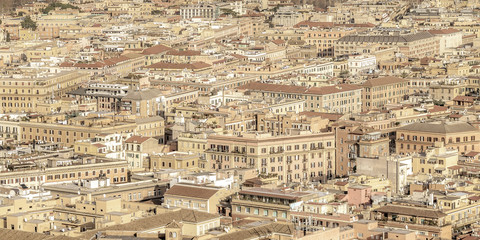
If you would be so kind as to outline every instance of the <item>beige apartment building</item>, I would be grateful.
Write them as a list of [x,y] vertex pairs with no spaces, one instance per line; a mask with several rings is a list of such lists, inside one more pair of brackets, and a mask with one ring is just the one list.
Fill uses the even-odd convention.
[[43,187],[46,191],[50,191],[51,195],[59,197],[80,196],[84,198],[88,197],[95,201],[96,199],[109,198],[119,198],[125,202],[130,202],[150,200],[158,199],[164,194],[168,187],[169,183],[168,181],[147,180],[141,181],[111,184],[103,184],[103,186],[98,183],[101,181],[106,181],[107,178],[97,178],[86,180],[82,180],[80,185],[72,183],[65,183],[44,185]]
[[200,185],[180,184],[175,184],[169,189],[165,192],[163,205],[170,207],[177,207],[181,208],[197,210],[198,211],[211,213],[215,214],[219,212],[219,208],[217,206],[221,201],[231,194],[231,191],[224,188],[216,187],[212,187]]
[[334,57],[334,50],[335,42],[341,38],[347,35],[352,34],[356,32],[356,30],[350,30],[335,28],[329,28],[331,29],[312,30],[308,30],[304,32],[304,39],[307,44],[316,46],[317,50],[317,56],[322,57]]
[[362,89],[360,85],[346,84],[339,84],[334,86],[316,87],[307,87],[286,85],[272,84],[256,82],[253,82],[246,85],[239,87],[239,89],[247,90],[260,97],[269,98],[283,97],[289,99],[296,99],[305,100],[304,110],[308,111],[323,112],[352,113],[361,112],[362,108]]
[[478,151],[480,148],[480,130],[465,122],[444,122],[438,121],[436,122],[418,122],[399,128],[396,134],[396,151],[398,154],[417,153],[424,152],[428,147],[433,146],[435,142],[443,142],[447,148],[452,148],[463,154],[472,151]]
[[89,80],[89,76],[80,73],[76,71],[67,71],[59,73],[47,75],[46,73],[44,77],[20,78],[0,78],[0,90],[1,106],[0,111],[1,113],[22,112],[33,112],[36,110],[37,104],[48,98],[62,96],[69,92],[78,88],[81,83]]
[[290,220],[290,214],[293,205],[300,205],[300,203],[304,201],[317,200],[318,196],[317,194],[305,192],[299,192],[288,190],[282,190],[262,188],[254,187],[256,188],[249,188],[238,192],[232,199],[232,218],[234,222],[239,221],[245,218],[261,220],[288,221]]
[[428,147],[423,154],[417,154],[412,156],[412,170],[414,174],[437,174],[444,175],[448,174],[448,168],[458,164],[458,149],[448,149],[444,146],[444,142],[434,142],[434,147]]
[[153,152],[157,149],[159,140],[151,137],[133,136],[125,140],[125,147],[126,159],[129,165],[129,169],[136,171],[142,171],[149,167],[149,155],[154,153]]
[[19,123],[21,122],[15,121],[8,121],[0,120],[0,139],[11,139],[18,140],[21,134],[21,128],[19,127]]
[[336,42],[334,47],[335,51],[335,56],[349,55],[353,54],[364,53],[361,50],[373,45],[377,45],[384,48],[393,46],[398,47],[398,51],[407,57],[414,58],[419,58],[427,56],[433,56],[439,53],[440,44],[440,40],[428,32],[420,32],[406,35],[348,35],[341,38]]
[[252,167],[258,169],[261,174],[276,174],[280,182],[299,182],[315,180],[324,182],[335,174],[335,138],[334,133],[330,132],[322,133],[315,133],[299,132],[288,135],[272,135],[271,133],[251,132],[238,137],[234,136],[212,135],[208,137],[206,155],[210,169],[215,170],[219,169],[240,168]]
[[85,157],[77,160],[67,159],[61,159],[51,160],[44,169],[36,169],[21,171],[11,171],[4,173],[0,176],[0,184],[15,186],[22,184],[37,190],[42,183],[52,183],[96,178],[100,176],[103,176],[109,179],[113,183],[121,183],[127,181],[127,162],[119,160],[99,159],[92,157]]
[[457,81],[446,81],[438,83],[434,84],[434,83],[430,84],[429,89],[432,99],[444,101],[444,102],[453,100],[455,97],[459,96],[463,96],[466,92],[467,85],[463,82]]
[[199,154],[187,152],[171,152],[163,154],[155,155],[150,157],[150,170],[154,171],[158,169],[185,169],[191,171],[195,171],[199,170],[200,166],[205,166],[207,162],[202,159],[201,164],[200,161]]
[[60,124],[53,121],[44,121],[40,119],[36,121],[31,120],[30,122],[20,122],[19,125],[21,129],[22,136],[21,140],[31,142],[34,140],[40,141],[61,143],[67,146],[73,146],[77,140],[89,139],[103,133],[129,133],[140,134],[144,136],[160,136],[164,131],[164,125],[163,118],[158,118],[154,117],[136,120],[122,120],[114,119],[114,117],[102,116],[104,117],[78,117],[69,119],[66,124]]
[[363,107],[362,111],[366,111],[374,109],[378,109],[382,107],[387,104],[394,104],[399,103],[404,100],[404,96],[408,94],[408,81],[404,79],[395,77],[388,77],[376,78],[368,80],[363,84],[363,95],[362,99]]

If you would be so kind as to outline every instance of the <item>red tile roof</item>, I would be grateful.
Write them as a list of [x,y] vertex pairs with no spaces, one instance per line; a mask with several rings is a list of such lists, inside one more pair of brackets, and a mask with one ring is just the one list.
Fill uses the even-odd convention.
[[429,110],[430,113],[439,112],[447,111],[448,109],[448,107],[435,105],[432,109]]
[[168,197],[170,194],[170,196],[185,197],[201,199],[209,199],[216,194],[219,190],[220,189],[215,189],[207,187],[198,186],[192,185],[182,185],[176,184],[168,190],[166,191],[164,195]]
[[399,83],[404,83],[408,81],[406,80],[401,78],[390,76],[386,77],[384,77],[371,79],[366,81],[363,85],[369,87],[378,86],[389,85]]
[[300,86],[293,86],[289,85],[273,84],[257,82],[252,82],[237,88],[240,89],[262,91],[271,92],[294,93],[305,94],[324,95],[355,90],[362,88],[358,85],[346,84],[340,84],[335,86],[315,87],[309,87],[311,88]]
[[447,28],[449,29],[442,29],[428,30],[428,32],[434,35],[438,35],[449,34],[453,33],[460,32],[459,30],[451,28]]
[[480,152],[472,151],[469,152],[464,155],[467,157],[474,157],[480,154]]
[[184,63],[177,63],[163,62],[159,62],[148,66],[146,66],[146,68],[165,69],[192,69],[190,70],[198,69],[207,68],[211,66],[211,65],[204,62]]
[[467,96],[457,96],[452,100],[455,101],[468,102],[473,103],[475,99],[475,97]]
[[179,56],[197,56],[201,55],[201,53],[200,51],[188,50],[181,51],[175,50],[171,50],[167,52],[166,55]]
[[159,44],[152,47],[148,48],[147,48],[143,50],[142,54],[147,55],[151,55],[163,53],[169,51],[173,49],[169,47],[161,44]]
[[133,136],[129,138],[124,142],[129,143],[136,143],[140,144],[150,139],[150,137],[134,136]]

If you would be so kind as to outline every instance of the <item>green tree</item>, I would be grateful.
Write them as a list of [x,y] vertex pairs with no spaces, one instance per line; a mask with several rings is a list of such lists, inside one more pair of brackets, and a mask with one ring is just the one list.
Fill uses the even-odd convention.
[[47,14],[52,10],[56,9],[54,8],[66,9],[70,8],[71,9],[79,9],[78,7],[70,4],[65,4],[57,2],[52,2],[54,3],[50,3],[46,8],[42,9],[41,10],[42,13]]
[[280,7],[280,5],[276,5],[272,10],[275,14],[276,13]]
[[219,9],[221,10],[223,14],[228,15],[233,15],[231,16],[235,17],[237,16],[237,12],[236,12],[231,9],[223,8]]
[[30,16],[26,16],[22,22],[21,23],[22,28],[26,29],[30,29],[35,30],[37,29],[37,25],[35,21],[32,20]]
[[349,77],[349,71],[347,70],[343,70],[345,71],[341,71],[339,75],[340,78],[345,79]]

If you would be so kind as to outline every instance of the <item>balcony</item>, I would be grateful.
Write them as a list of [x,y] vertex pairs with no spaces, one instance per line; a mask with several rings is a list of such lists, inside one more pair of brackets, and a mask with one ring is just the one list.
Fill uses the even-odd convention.
[[244,154],[247,152],[243,151],[237,150],[232,150],[231,153],[236,154]]
[[400,222],[388,220],[377,220],[379,221],[379,225],[388,227],[399,228],[403,228],[407,225],[409,229],[413,230],[422,231],[437,232],[439,231],[441,227],[445,226],[446,224],[442,226],[430,225],[423,224],[418,224],[405,221],[406,222]]
[[278,150],[274,150],[269,152],[271,154],[279,154],[284,152],[284,150],[282,149]]
[[244,206],[257,207],[262,207],[268,209],[288,210],[290,209],[289,203],[285,204],[282,200],[265,202],[263,200],[259,199],[260,200],[248,199],[232,199],[232,204]]

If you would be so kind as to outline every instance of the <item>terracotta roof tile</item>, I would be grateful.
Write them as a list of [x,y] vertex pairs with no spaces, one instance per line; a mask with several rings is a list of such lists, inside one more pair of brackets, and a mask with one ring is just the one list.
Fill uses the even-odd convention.
[[173,195],[174,196],[187,197],[191,198],[204,199],[209,199],[216,194],[219,190],[220,189],[216,189],[207,187],[192,185],[181,185],[177,184],[173,186],[170,189],[165,192],[165,196]]

